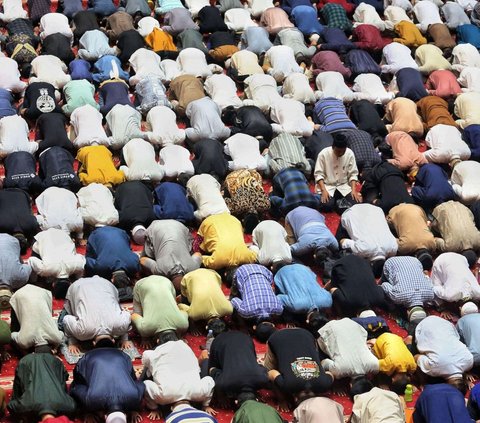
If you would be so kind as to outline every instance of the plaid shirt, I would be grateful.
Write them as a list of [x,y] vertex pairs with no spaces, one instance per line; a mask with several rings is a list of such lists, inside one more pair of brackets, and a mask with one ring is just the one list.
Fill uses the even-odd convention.
[[372,138],[368,132],[361,130],[349,130],[344,132],[343,133],[347,140],[348,147],[353,151],[359,172],[363,169],[370,169],[376,164],[382,162],[379,154],[375,151]]
[[272,180],[273,192],[270,198],[272,202],[272,206],[276,206],[278,196],[283,197],[281,204],[277,207],[285,214],[299,206],[304,206],[314,208],[318,208],[320,199],[311,192],[306,178],[303,173],[299,170],[291,168],[287,168],[278,173]]
[[429,278],[424,274],[422,265],[418,259],[414,257],[403,256],[389,258],[385,263],[382,278],[382,287],[385,293],[395,304],[410,308],[416,306],[422,306],[427,302],[433,301],[434,297],[434,293],[432,284]]
[[345,10],[341,5],[333,3],[327,3],[321,10],[322,15],[326,22],[328,27],[333,28],[338,28],[342,30],[351,30],[352,26],[351,22],[348,18]]
[[249,264],[240,266],[235,274],[236,285],[239,293],[239,298],[233,298],[231,302],[234,308],[242,318],[249,319],[257,319],[268,318],[273,315],[280,315],[283,311],[283,306],[277,298],[272,288],[273,280],[273,275],[266,267],[256,264]]

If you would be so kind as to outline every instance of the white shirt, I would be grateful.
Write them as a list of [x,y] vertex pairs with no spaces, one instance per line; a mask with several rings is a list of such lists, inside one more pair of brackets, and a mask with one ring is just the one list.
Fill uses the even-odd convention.
[[413,8],[412,3],[408,0],[384,0],[384,4],[385,6],[389,5],[402,8],[405,12],[410,12]]
[[471,23],[470,20],[464,10],[463,6],[456,2],[452,1],[447,1],[441,9],[446,21],[446,25],[447,25],[449,29],[453,30],[457,28],[458,26]]
[[463,44],[459,44],[454,47],[452,51],[452,67],[455,71],[460,72],[462,71],[464,67],[480,67],[480,54],[476,47],[468,43]]
[[190,12],[192,16],[192,18],[196,18],[198,14],[198,13],[203,7],[211,5],[210,4],[208,0],[186,0],[185,3]]
[[466,346],[460,341],[458,332],[452,323],[437,316],[428,316],[417,325],[415,332],[415,336],[417,348],[422,355],[417,362],[418,367],[426,374],[433,377],[441,377],[446,378],[456,375],[461,375],[471,369],[473,365],[473,357]]
[[455,0],[464,10],[468,12],[473,10],[477,2],[476,0]]
[[156,182],[160,182],[163,178],[165,173],[163,167],[156,162],[155,157],[155,151],[153,146],[148,142],[138,138],[134,138],[125,144],[126,145],[122,148],[122,152],[126,165],[124,166],[120,166],[120,170],[123,171],[127,180],[142,180]]
[[47,13],[41,17],[40,22],[40,37],[43,41],[47,36],[54,34],[59,33],[65,36],[70,39],[74,38],[73,37],[73,33],[70,27],[68,18],[64,14],[60,13]]
[[198,220],[202,220],[209,216],[224,213],[230,213],[230,212],[225,202],[220,190],[220,184],[214,177],[209,174],[201,174],[199,175],[194,175],[187,183],[187,193],[195,202],[198,209],[194,212],[195,216]]
[[343,227],[348,232],[350,239],[345,239],[342,243],[342,248],[351,250],[354,254],[373,260],[384,259],[396,255],[398,247],[397,241],[391,232],[382,209],[376,206],[364,203],[366,204],[357,204],[351,207],[344,212],[341,217],[341,223]]
[[432,268],[431,279],[433,286],[435,297],[446,302],[458,302],[468,298],[477,302],[480,298],[480,286],[475,276],[469,268],[467,260],[463,255],[451,252],[447,252],[438,256],[434,263]]
[[119,220],[119,215],[114,206],[114,199],[111,191],[104,185],[97,183],[92,183],[78,190],[77,195],[80,207],[79,210],[86,224],[97,227],[102,226],[115,226]]
[[462,87],[462,92],[469,92],[473,91],[476,92],[480,92],[480,68],[476,67],[464,67],[459,76],[457,80]]
[[247,27],[254,26],[258,26],[251,18],[249,11],[246,9],[237,8],[233,8],[226,11],[224,17],[225,23],[229,29],[235,32],[243,32]]
[[265,266],[269,266],[275,263],[281,262],[286,263],[290,263],[292,260],[291,250],[289,245],[286,241],[287,233],[284,227],[276,221],[272,220],[264,220],[256,226],[252,233],[252,241],[254,245],[249,248],[257,252],[257,259],[259,263]]
[[431,148],[424,153],[425,158],[430,162],[437,163],[448,163],[454,159],[468,160],[470,156],[471,152],[467,144],[463,141],[461,133],[456,127],[449,125],[439,124],[432,127],[428,132],[425,138],[426,144]]
[[185,139],[185,130],[178,128],[176,121],[176,115],[174,111],[165,106],[155,106],[148,112],[146,120],[153,134],[149,139],[152,143],[164,146],[172,144],[181,144]]
[[352,410],[351,423],[404,423],[406,419],[403,405],[398,395],[393,392],[375,387],[368,392],[355,396]]
[[156,384],[158,395],[154,400],[159,404],[169,404],[183,400],[189,400],[195,402],[202,402],[204,406],[208,405],[212,396],[215,383],[209,375],[200,379],[200,370],[197,358],[191,348],[182,340],[168,342],[157,347],[153,350],[146,350],[143,354],[142,359],[142,363],[147,370],[147,375],[153,377],[153,382],[146,384],[148,393],[150,383]]
[[236,52],[231,56],[230,62],[227,60],[226,64],[232,67],[237,70],[239,76],[247,76],[255,74],[264,74],[262,67],[258,64],[258,56],[254,53],[248,50],[244,49]]
[[139,20],[137,30],[142,37],[144,38],[147,36],[156,28],[160,29],[160,25],[158,20],[150,16],[146,16]]
[[90,278],[81,278],[74,282],[68,289],[64,306],[68,314],[64,319],[64,331],[69,339],[70,344],[73,337],[80,341],[84,341],[91,340],[100,335],[109,335],[115,337],[121,336],[125,339],[128,339],[128,331],[130,327],[130,312],[121,309],[117,289],[110,281],[98,276],[94,276]]
[[325,71],[327,72],[322,72],[317,76],[315,81],[318,91],[315,92],[316,98],[319,99],[331,97],[347,102],[351,102],[354,98],[354,94],[352,91],[345,83],[343,75],[341,73],[334,71]]
[[305,74],[296,72],[291,74],[283,81],[282,90],[284,98],[290,98],[299,101],[303,103],[314,103],[316,99],[314,92],[310,84],[308,77]]
[[457,164],[454,168],[451,177],[452,188],[459,197],[463,203],[470,204],[480,199],[480,163],[473,161],[464,161]]
[[110,143],[102,124],[103,118],[102,114],[95,108],[87,104],[77,108],[71,113],[70,121],[75,131],[76,137],[73,141],[73,144],[78,148],[95,144],[108,146]]
[[109,129],[112,135],[109,139],[110,143],[109,146],[113,149],[120,149],[130,140],[134,138],[148,138],[148,134],[141,130],[141,124],[142,116],[139,111],[138,111],[129,105],[116,104],[108,113],[105,118]]
[[[407,67],[418,69],[418,66],[415,61],[411,55],[411,50],[406,46],[402,44],[396,42],[392,42],[384,47],[382,51],[383,53],[384,64],[382,66],[382,72],[395,74],[401,69]],[[425,0],[425,2],[429,2],[429,0]]]
[[198,141],[204,138],[223,140],[230,135],[230,129],[226,127],[221,119],[221,112],[220,108],[211,98],[207,96],[190,102],[186,108],[185,114],[189,119],[191,127],[186,129],[185,132],[186,136],[192,141]]
[[354,153],[351,149],[347,148],[344,155],[338,158],[334,153],[332,147],[329,147],[324,149],[318,154],[314,172],[315,182],[317,183],[321,180],[323,180],[327,191],[331,195],[333,195],[336,189],[344,196],[348,195],[351,191],[350,181],[358,180],[358,170],[356,164]]
[[372,5],[368,4],[362,2],[357,6],[353,15],[353,19],[356,23],[355,22],[354,26],[358,26],[360,24],[368,24],[376,27],[383,32],[387,28],[386,21],[382,20],[380,16],[376,10]]
[[237,133],[224,141],[225,149],[225,154],[229,155],[232,159],[229,163],[230,170],[247,169],[255,169],[259,171],[266,170],[267,166],[266,159],[260,154],[259,147],[259,140],[247,134]]
[[28,17],[27,11],[23,7],[21,0],[3,0],[2,4],[3,6],[3,13],[0,14],[0,20],[6,22],[10,22],[16,19],[27,19]]
[[303,103],[293,99],[283,98],[272,105],[270,113],[270,116],[273,122],[272,127],[273,131],[277,134],[285,132],[294,135],[292,136],[307,137],[312,136],[313,130],[313,124],[309,122],[305,115],[305,107]]
[[277,84],[275,80],[272,76],[264,74],[254,74],[245,79],[244,84],[244,92],[248,100],[244,100],[244,105],[254,105],[260,108],[265,114],[269,110],[272,104],[280,99],[281,97],[277,88]]
[[475,124],[480,124],[480,109],[478,106],[480,103],[480,92],[468,92],[459,95],[456,99],[454,105],[454,114],[460,118],[456,122],[459,127],[463,129],[470,125]]
[[429,0],[424,0],[417,2],[413,8],[414,13],[419,23],[417,26],[421,31],[425,33],[430,25],[437,23],[443,23],[442,19],[441,19],[438,6],[433,2]]
[[144,77],[149,74],[158,75],[163,81],[164,77],[163,72],[160,67],[161,60],[159,55],[152,51],[145,48],[140,48],[133,53],[129,59],[129,63],[133,69],[135,73],[129,80],[130,85],[135,85]]
[[19,151],[25,151],[34,154],[38,148],[38,143],[29,141],[29,129],[26,121],[21,117],[17,115],[13,115],[11,116],[7,116],[0,119],[0,156],[4,157],[11,153]]
[[78,205],[78,199],[74,193],[64,188],[54,187],[49,187],[38,196],[35,201],[38,213],[37,220],[42,230],[53,228],[60,229],[68,233],[75,232],[83,232],[83,220]]
[[276,81],[281,82],[289,75],[294,72],[304,73],[303,69],[296,62],[294,51],[291,47],[284,45],[276,45],[278,46],[273,46],[266,52],[265,59],[270,63],[271,67],[268,72],[273,76]]
[[367,343],[367,331],[357,323],[347,317],[340,320],[333,320],[329,322],[318,331],[319,336],[317,340],[320,349],[330,357],[321,361],[322,367],[333,374],[335,378],[354,377],[360,375],[365,375],[371,373],[377,373],[379,370],[379,361],[368,348]]
[[31,62],[32,72],[36,76],[30,78],[29,83],[36,82],[47,82],[54,86],[57,89],[62,89],[66,83],[68,83],[71,79],[70,75],[67,74],[68,69],[64,62],[57,57],[52,55],[39,55]]
[[359,74],[355,79],[353,84],[352,89],[355,93],[355,98],[359,100],[364,99],[377,104],[386,104],[395,97],[395,94],[391,92],[387,92],[384,86],[382,81],[378,75],[374,74]]
[[249,11],[253,18],[258,19],[263,12],[267,9],[275,6],[272,0],[247,0],[248,6]]
[[36,274],[46,277],[67,278],[73,274],[77,274],[83,271],[85,264],[85,258],[82,254],[77,254],[75,245],[69,235],[65,231],[55,228],[51,228],[38,233],[35,237],[35,242],[32,247],[33,251],[41,256],[40,258],[32,256],[28,259],[28,262]]
[[18,67],[18,63],[14,60],[10,58],[6,57],[0,57],[0,88],[2,88],[15,93],[20,93],[24,91],[27,85],[26,83],[20,80],[20,73]]
[[165,59],[161,61],[160,67],[162,71],[164,74],[164,81],[162,82],[166,83],[170,82],[174,79],[182,74],[182,72],[178,65],[178,63],[174,60],[169,59]]
[[385,9],[384,14],[386,20],[392,23],[393,27],[394,26],[400,22],[403,21],[413,22],[402,7],[390,5]]
[[224,74],[216,74],[210,76],[205,80],[204,87],[205,91],[220,108],[222,110],[228,106],[232,106],[236,108],[240,107],[244,104],[237,94],[237,87],[235,83],[231,78]]
[[190,152],[185,147],[178,145],[167,145],[160,150],[159,156],[159,160],[165,171],[165,176],[169,178],[175,178],[182,173],[190,175],[194,175],[194,169],[192,161],[190,159]]
[[181,50],[177,58],[177,63],[183,74],[187,74],[192,75],[196,77],[200,77],[205,78],[213,73],[212,72],[208,65],[206,61],[205,53],[199,49],[193,48],[187,48],[182,50]]

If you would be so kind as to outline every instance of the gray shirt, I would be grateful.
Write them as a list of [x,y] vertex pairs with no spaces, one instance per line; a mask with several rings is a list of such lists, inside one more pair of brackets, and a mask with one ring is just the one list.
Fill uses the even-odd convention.
[[199,30],[199,26],[192,20],[191,14],[189,10],[182,7],[180,8],[175,8],[170,11],[164,15],[164,20],[165,26],[162,26],[162,30],[171,34],[172,35],[176,35],[187,29]]
[[465,344],[473,356],[474,360],[474,365],[477,366],[480,364],[480,333],[477,331],[480,326],[480,313],[474,313],[472,314],[468,314],[462,317],[458,320],[456,328],[460,336],[461,341]]
[[219,106],[209,97],[203,97],[203,98],[196,100],[190,102],[186,109],[186,114],[190,121],[192,127],[185,130],[186,136],[193,142],[201,140],[203,138],[215,139],[221,141],[229,137],[230,133],[230,129],[224,125],[221,119],[221,111]]
[[20,254],[20,245],[18,240],[13,236],[6,234],[0,234],[0,285],[4,285],[8,287],[12,290],[15,290],[20,288],[26,284],[30,276],[32,270],[29,265],[21,263]]

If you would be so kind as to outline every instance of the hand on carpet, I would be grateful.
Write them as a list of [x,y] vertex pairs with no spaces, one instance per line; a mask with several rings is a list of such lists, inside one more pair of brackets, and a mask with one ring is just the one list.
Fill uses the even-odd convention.
[[131,414],[130,421],[132,423],[138,423],[142,422],[143,419],[140,413],[136,412],[132,412]]
[[213,416],[217,415],[218,412],[212,408],[208,406],[206,407],[204,407],[204,411],[210,415]]
[[125,350],[133,348],[133,343],[131,341],[125,340],[127,341],[122,341],[120,347],[123,350]]
[[161,418],[161,413],[158,411],[152,411],[147,415],[148,419],[155,421],[160,420]]
[[447,311],[442,311],[440,314],[440,316],[444,319],[451,321],[453,321],[455,319],[455,315],[451,312]]
[[74,344],[72,344],[68,346],[68,350],[71,354],[76,355],[80,355],[81,353],[81,351],[78,345]]

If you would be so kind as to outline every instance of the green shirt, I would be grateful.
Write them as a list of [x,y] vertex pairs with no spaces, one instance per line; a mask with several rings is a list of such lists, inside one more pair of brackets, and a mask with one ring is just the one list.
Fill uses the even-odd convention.
[[272,407],[266,404],[253,400],[249,400],[244,402],[235,414],[232,423],[284,423],[284,421],[277,411]]
[[156,333],[167,330],[174,330],[178,332],[185,332],[188,328],[188,317],[187,313],[179,309],[176,302],[176,294],[172,282],[168,279],[162,276],[153,275],[139,280],[135,285],[133,291],[133,302],[134,312],[143,316],[134,320],[134,325],[142,337],[152,337]]

